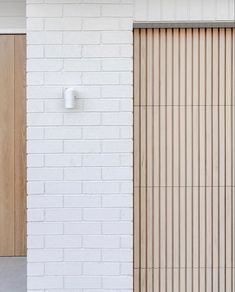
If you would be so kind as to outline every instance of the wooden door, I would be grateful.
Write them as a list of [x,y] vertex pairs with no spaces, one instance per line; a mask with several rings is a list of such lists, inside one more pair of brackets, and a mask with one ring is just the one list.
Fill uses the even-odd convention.
[[25,35],[0,35],[0,256],[22,256],[26,254],[26,170],[25,162],[26,160],[25,131],[26,121],[25,123],[26,113],[25,104],[26,100],[25,93],[25,63],[26,59],[25,48]]
[[234,148],[234,131],[235,45],[235,28],[207,29],[134,29],[134,36],[134,276],[134,292],[235,292],[235,212],[234,181],[235,177]]

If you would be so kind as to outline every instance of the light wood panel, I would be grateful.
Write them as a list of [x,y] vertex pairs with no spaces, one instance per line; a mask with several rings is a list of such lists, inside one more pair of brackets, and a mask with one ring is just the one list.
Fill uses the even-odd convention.
[[134,290],[140,292],[175,292],[198,291],[205,292],[234,291],[234,226],[235,222],[234,207],[234,113],[235,29],[134,29],[134,36],[134,204]]
[[0,166],[1,164],[0,173],[0,240],[0,255],[4,256],[5,255],[14,254],[14,180],[14,36],[1,36],[0,47],[0,66],[1,70],[0,87],[0,98],[1,102],[0,113],[0,125],[1,129],[0,134]]
[[21,35],[16,36],[12,35],[0,35],[0,99],[1,103],[0,112],[0,205],[0,256],[22,256],[26,254],[26,175],[25,164],[26,158],[25,131],[26,119],[25,98],[25,36]]
[[25,75],[26,67],[25,69],[26,57],[26,36],[22,35],[16,35],[15,38],[15,105],[15,120],[14,124],[15,144],[14,158],[15,162],[15,226],[15,235],[14,239],[15,251],[15,256],[22,256],[26,255],[26,96],[25,83],[26,85]]

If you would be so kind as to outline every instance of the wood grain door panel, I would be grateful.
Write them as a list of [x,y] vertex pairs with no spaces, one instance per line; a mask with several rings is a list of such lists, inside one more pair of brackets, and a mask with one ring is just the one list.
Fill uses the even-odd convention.
[[149,292],[234,291],[235,285],[233,276],[235,261],[235,249],[234,228],[235,224],[234,171],[234,132],[235,42],[235,28],[209,29],[134,29],[134,36],[134,276],[134,292]]
[[26,158],[25,135],[25,119],[26,115],[25,104],[25,62],[26,58],[25,53],[25,36],[21,35],[0,35],[0,100],[1,104],[0,109],[0,256],[22,256],[26,254],[26,186],[26,179],[25,162]]

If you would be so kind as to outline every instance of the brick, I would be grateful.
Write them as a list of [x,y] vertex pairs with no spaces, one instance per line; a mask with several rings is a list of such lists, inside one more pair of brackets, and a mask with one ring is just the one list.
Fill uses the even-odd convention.
[[88,248],[118,248],[119,246],[119,238],[114,236],[102,235],[86,235],[84,236],[83,237],[83,247]]
[[35,250],[31,249],[28,252],[28,262],[39,262],[37,263],[60,261],[63,259],[63,251],[60,249],[39,249]]
[[[83,155],[83,159],[82,164],[85,166],[119,166],[120,164],[120,159],[119,155],[115,154],[86,154],[88,155]],[[93,130],[92,133],[94,133]],[[96,135],[95,133],[94,135]]]
[[27,268],[28,272],[28,276],[42,276],[44,273],[44,265],[41,263],[28,263]]
[[92,127],[92,126],[88,128],[84,128],[83,133],[83,138],[86,139],[115,139],[119,138],[119,136],[120,132],[118,127],[104,127],[106,126]]
[[132,17],[133,13],[133,6],[131,5],[124,5],[118,4],[120,5],[103,5],[102,8],[102,16],[121,17]]
[[44,29],[44,23],[43,18],[39,19],[41,18],[28,18],[27,21],[27,30],[30,31],[40,31]]
[[78,127],[60,126],[62,127],[49,127],[45,128],[45,138],[48,139],[81,139],[82,133],[80,128]]
[[104,222],[106,223],[102,223],[102,230],[103,234],[112,234],[116,235],[118,234],[122,235],[127,234],[132,234],[132,230],[133,228],[131,223],[125,222]]
[[126,275],[133,276],[133,265],[129,263],[122,263],[121,266],[121,275]]
[[45,155],[45,166],[64,167],[74,167],[81,166],[82,164],[82,159],[81,155],[60,154],[59,154],[47,154],[49,155]]
[[82,235],[87,234],[101,234],[101,224],[99,223],[94,223],[79,222],[75,223],[65,223],[64,226],[64,233],[67,234],[80,234]]
[[132,207],[132,203],[133,199],[132,195],[123,195],[119,194],[118,196],[116,195],[104,195],[102,198],[102,205],[103,207],[116,208],[123,207],[130,208]]
[[121,182],[120,183],[120,191],[124,193],[122,194],[128,194],[133,193],[133,182],[131,181],[123,181]]
[[62,60],[56,59],[29,59],[27,63],[27,68],[28,72],[38,72],[53,71],[53,72],[61,70],[63,68],[63,64]]
[[[41,72],[29,72],[27,75],[28,85],[42,85],[44,82],[44,74]],[[29,100],[28,103],[30,102]],[[42,109],[41,112],[43,109],[42,107]],[[42,104],[42,101],[41,102]]]
[[87,275],[101,275],[99,276],[108,275],[117,275],[120,273],[119,268],[119,264],[117,263],[84,263],[84,268],[83,266],[84,274]]
[[130,99],[124,99],[120,100],[120,111],[125,112],[125,111],[132,112],[133,112],[133,101],[130,97]]
[[62,276],[71,275],[81,275],[82,271],[82,267],[81,263],[71,262],[62,262],[60,263],[46,263],[45,266],[45,274],[48,275],[64,275]]
[[62,180],[63,176],[63,171],[62,169],[44,168],[29,168],[27,174],[28,179],[32,181],[36,180],[43,181],[53,180],[54,181],[58,180],[58,181]]
[[32,127],[28,127],[27,130],[27,138],[30,140],[36,140],[43,139],[44,137],[44,129],[42,128],[36,127],[38,128]]
[[[84,47],[82,53],[83,57],[90,58],[112,58],[119,57],[120,55],[119,47],[114,45],[90,45]],[[114,69],[111,71],[115,71],[115,67]]]
[[45,210],[45,221],[50,222],[50,221],[59,222],[73,221],[77,221],[81,220],[82,216],[82,214],[81,209],[76,208],[67,208],[69,209],[63,208],[64,209],[59,208],[57,209],[51,209]]
[[133,155],[132,153],[126,154],[125,153],[120,155],[120,160],[121,166],[132,166],[133,168]]
[[50,113],[63,113],[67,110],[64,107],[64,100],[61,98],[57,98],[55,99],[48,99],[44,101],[44,104],[45,112]]
[[44,47],[41,45],[29,45],[28,43],[27,47],[27,51],[28,63],[32,62],[31,61],[31,58],[43,58],[44,56]]
[[[121,243],[120,247],[123,249],[126,249],[133,250],[133,237],[130,235],[124,235],[126,236],[121,236]],[[132,213],[132,210],[131,211]]]
[[64,144],[64,149],[65,153],[100,153],[101,151],[101,145],[99,141],[92,141],[90,140],[89,142],[85,140],[81,141],[74,141],[70,140],[72,141],[65,141]]
[[102,70],[105,71],[111,71],[109,72],[116,71],[128,71],[128,72],[132,70],[132,65],[133,67],[132,60],[128,59],[123,59],[115,58],[117,59],[112,58],[114,59],[104,59],[102,62]]
[[45,49],[45,57],[50,58],[80,58],[81,56],[81,51],[82,47],[78,45],[46,45],[44,49]]
[[101,250],[95,249],[67,249],[65,250],[64,251],[64,257],[65,261],[69,261],[86,262],[91,262],[100,261],[101,259]]
[[99,277],[80,276],[73,276],[75,277],[70,276],[72,277],[65,277],[64,282],[65,288],[96,288],[101,288],[101,278]]
[[[35,235],[28,235],[27,238],[27,248],[30,249],[34,250],[35,249],[40,249],[44,248],[44,237],[40,235],[41,236]],[[28,262],[31,262],[29,261],[33,259],[31,258],[29,258]],[[31,253],[34,254],[34,253],[35,252]]]
[[68,168],[64,170],[64,179],[70,181],[68,180],[82,181],[97,180],[101,179],[101,168],[91,167],[77,167],[75,168]]
[[81,183],[79,182],[47,182],[45,185],[45,187],[46,193],[51,194],[67,194],[65,193],[74,194],[80,194],[81,192]]
[[58,5],[42,4],[34,4],[32,5],[28,4],[27,7],[27,17],[61,17],[62,15],[62,5]]
[[102,88],[102,97],[105,98],[128,98],[132,97],[133,93],[133,90],[131,86],[121,85],[113,85],[107,86],[106,84],[106,86]]
[[44,220],[44,211],[40,209],[41,210],[31,209],[27,211],[27,218],[28,222],[39,222]]
[[102,142],[102,148],[104,153],[128,153],[132,152],[133,144],[132,146],[132,141],[128,141],[123,140],[113,141],[109,140],[111,141],[106,141]]
[[[131,72],[121,72],[119,75],[120,80],[120,84],[125,85],[132,85],[133,83],[133,73]],[[133,96],[133,91],[132,94]]]
[[120,20],[119,27],[120,31],[132,31],[133,29],[133,20],[130,18],[120,18]]
[[35,209],[42,208],[53,208],[62,207],[63,205],[63,199],[61,196],[57,196],[53,195],[54,196],[43,195],[38,196],[40,195],[35,196],[35,195],[33,196],[28,196],[28,208],[37,208]]
[[73,73],[76,77],[76,74],[72,72],[83,72],[90,71],[88,72],[95,71],[100,71],[101,69],[101,64],[100,60],[95,60],[87,58],[83,58],[81,59],[68,59],[64,61],[64,70],[68,71],[72,71],[70,72],[71,76]]
[[62,85],[60,84],[67,85],[71,85],[75,84],[76,85],[81,84],[81,73],[77,72],[76,73],[72,72],[48,72],[46,73],[45,74],[45,84],[48,85]]
[[83,216],[84,220],[95,221],[108,221],[119,220],[120,218],[120,211],[117,209],[108,208],[108,209],[103,208],[97,209],[91,208],[93,209],[84,209],[84,211]]
[[28,87],[28,96],[29,98],[48,99],[53,98],[58,98],[62,96],[62,89],[61,87],[49,86],[38,87],[36,86],[31,86],[33,87]]
[[108,112],[119,111],[119,101],[114,99],[79,99],[79,103],[80,103],[82,107],[84,112],[93,112],[91,111],[98,112]]
[[35,235],[55,234],[62,234],[63,230],[63,225],[59,223],[36,223],[38,222],[32,223],[28,223],[28,234]]
[[133,139],[133,129],[132,125],[128,125],[130,126],[124,126],[120,127],[120,138],[123,139]]
[[102,32],[102,43],[107,44],[132,44],[133,39],[132,32],[126,31],[125,32],[121,31],[106,31]]
[[[45,247],[48,248],[77,248],[81,247],[81,236],[73,235],[49,235],[45,237]],[[51,234],[53,234],[52,232]]]
[[110,289],[114,288],[119,289],[131,289],[133,285],[133,278],[130,276],[120,276],[116,277],[104,277],[103,280],[103,288],[106,289]]
[[61,153],[63,149],[63,145],[62,141],[56,140],[39,140],[35,141],[30,140],[32,141],[28,141],[27,145],[27,149],[28,153],[39,153],[37,154],[46,153]]
[[45,30],[49,31],[53,31],[74,30],[81,30],[82,24],[82,23],[81,19],[75,18],[71,18],[67,17],[69,18],[54,18],[45,19]]
[[114,193],[118,193],[119,191],[119,184],[115,182],[108,182],[101,181],[97,182],[83,182],[83,191],[84,193],[93,194],[97,194]]
[[27,157],[27,166],[30,167],[40,167],[44,166],[44,156],[41,154],[28,154]]
[[74,32],[68,31],[70,32],[64,32],[63,37],[63,43],[68,45],[75,44],[85,45],[90,44],[99,44],[100,42],[100,33],[98,32],[80,31],[82,32]]
[[133,171],[132,167],[118,167],[114,168],[108,167],[106,167],[102,169],[102,176],[104,180],[132,180],[133,176]]
[[56,44],[62,44],[62,33],[60,32],[48,32],[42,31],[44,32],[39,31],[41,32],[29,32],[27,36],[29,44],[34,45]]
[[82,208],[88,207],[92,208],[101,207],[101,198],[97,196],[82,195],[78,196],[72,196],[66,195],[66,197],[64,199],[64,206],[69,208],[73,207]]
[[103,261],[120,262],[132,262],[132,251],[129,249],[104,249],[102,253],[103,257]]
[[87,17],[95,17],[100,16],[100,7],[99,5],[81,4],[65,4],[64,7],[64,15],[67,16],[77,16],[86,18]]
[[112,84],[118,84],[119,82],[119,77],[117,73],[108,73],[102,72],[98,73],[90,72],[87,72],[83,73],[83,80],[84,84],[102,85],[107,84],[107,85]]
[[129,45],[121,45],[120,48],[120,57],[131,58],[133,58],[133,47]]
[[71,113],[69,114],[65,114],[64,117],[64,124],[67,125],[99,125],[101,122],[101,117],[99,113]]
[[121,210],[121,220],[132,221],[133,221],[133,214],[132,210],[133,204],[133,199],[130,203],[130,208],[125,208]]
[[33,289],[31,288],[36,287],[39,289],[54,289],[63,288],[63,278],[61,277],[55,276],[31,277],[33,276],[29,277],[27,284],[28,288],[29,289]]
[[90,18],[92,19],[86,18],[83,23],[83,29],[86,30],[95,30],[99,31],[106,30],[106,31],[111,30],[118,30],[119,28],[119,19],[111,18]]

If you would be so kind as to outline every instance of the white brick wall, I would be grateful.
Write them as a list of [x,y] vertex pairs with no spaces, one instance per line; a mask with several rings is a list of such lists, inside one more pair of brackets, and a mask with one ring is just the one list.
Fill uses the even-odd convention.
[[[27,64],[28,100],[28,268],[28,292],[60,292],[65,291],[72,292],[128,292],[132,291],[132,171],[132,31],[133,3],[129,0],[27,0],[28,59]],[[74,86],[79,94],[76,109],[64,110],[62,97],[63,89],[68,86]]]

